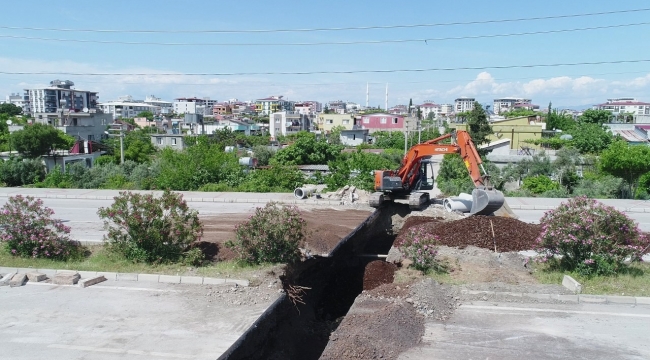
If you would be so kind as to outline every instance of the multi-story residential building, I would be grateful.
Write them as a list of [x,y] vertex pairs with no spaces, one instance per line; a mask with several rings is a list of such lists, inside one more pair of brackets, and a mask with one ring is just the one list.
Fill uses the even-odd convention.
[[316,122],[319,130],[327,133],[331,132],[334,127],[342,126],[346,130],[351,130],[355,129],[355,123],[354,118],[352,114],[340,114],[334,113],[326,114],[322,113],[318,115]]
[[27,98],[23,96],[18,93],[10,93],[12,94],[6,96],[6,100],[3,102],[6,103],[12,104],[22,109],[23,113],[29,113],[29,103]]
[[448,116],[454,112],[454,105],[452,104],[441,104],[440,106],[440,110],[439,114],[444,116]]
[[40,113],[35,113],[35,122],[43,124],[49,124],[78,140],[91,141],[97,141],[106,138],[105,130],[113,121],[111,114],[106,114],[99,112],[77,112],[64,111],[60,114]]
[[98,93],[95,92],[73,89],[74,83],[68,80],[63,81],[59,80],[54,80],[50,82],[50,87],[34,89],[26,89],[23,100],[27,103],[23,104],[29,107],[29,113],[33,114],[57,114],[65,109],[71,112],[83,112],[85,108],[88,112],[97,110],[97,105]]
[[615,99],[607,99],[606,103],[595,105],[594,108],[600,110],[606,110],[611,111],[615,115],[622,114],[645,115],[650,115],[650,103],[638,101],[636,98],[617,98]]
[[533,101],[530,99],[521,98],[509,97],[504,98],[494,99],[493,106],[493,110],[494,114],[498,115],[511,110],[516,104],[529,104]]
[[208,105],[206,100],[194,97],[192,98],[176,98],[173,104],[175,114],[191,114],[212,115],[212,108],[207,110]]
[[307,131],[311,130],[315,119],[315,115],[306,115],[293,111],[283,111],[272,113],[269,120],[269,132],[272,139],[277,139],[278,136],[282,135],[284,136],[302,131]]
[[216,115],[223,115],[230,114],[233,112],[230,103],[224,102],[213,106],[213,114]]
[[475,98],[462,97],[460,98],[455,99],[455,107],[454,111],[457,113],[466,112],[466,111],[470,111],[474,108]]
[[377,113],[373,114],[361,115],[359,122],[357,124],[363,129],[368,129],[372,133],[376,131],[404,131],[405,125],[405,117],[402,115],[397,115],[382,113]]
[[302,114],[307,115],[319,113],[322,111],[322,104],[316,101],[302,101],[300,102],[296,102],[294,105],[294,111],[298,112]]
[[433,118],[435,118],[439,116],[441,112],[441,105],[436,104],[432,101],[426,101],[426,102],[420,105],[419,106],[421,113],[422,118],[425,119],[429,118],[429,115],[432,114]]
[[288,101],[283,99],[283,96],[271,96],[266,98],[260,99],[255,100],[255,110],[258,114],[263,115],[269,115],[276,112],[285,111],[293,111],[293,102]]
[[330,112],[338,113],[341,114],[345,114],[347,110],[346,107],[346,103],[340,100],[335,100],[337,101],[330,101],[327,106]]
[[158,98],[153,95],[145,97],[144,103],[150,105],[156,106],[154,113],[156,115],[165,115],[172,114],[174,110],[174,107],[172,102],[162,100],[161,98]]
[[362,108],[361,104],[352,102],[346,102],[346,112],[349,113],[357,113],[362,110]]
[[157,106],[153,105],[147,104],[140,100],[135,100],[129,95],[117,98],[119,99],[99,104],[99,107],[104,113],[112,115],[113,119],[126,118],[135,118],[139,113],[147,111],[156,114]]
[[540,109],[540,106],[529,102],[530,103],[518,103],[513,105],[512,108],[513,109],[515,110],[520,109],[530,110],[537,111]]
[[406,105],[396,105],[391,108],[390,108],[386,111],[391,114],[402,115],[407,115],[409,112],[408,106]]

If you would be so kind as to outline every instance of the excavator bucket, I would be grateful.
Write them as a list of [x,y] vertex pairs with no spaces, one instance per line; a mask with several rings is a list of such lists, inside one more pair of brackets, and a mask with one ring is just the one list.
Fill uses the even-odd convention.
[[475,188],[472,193],[472,207],[470,211],[470,215],[489,215],[500,209],[505,204],[505,198],[503,193],[495,189],[491,190],[483,188]]

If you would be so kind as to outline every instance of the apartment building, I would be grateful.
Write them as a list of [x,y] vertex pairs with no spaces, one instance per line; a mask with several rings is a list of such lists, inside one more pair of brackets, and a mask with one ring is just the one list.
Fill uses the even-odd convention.
[[368,129],[370,133],[377,131],[404,131],[405,127],[405,117],[402,115],[398,115],[383,113],[376,113],[374,114],[362,115],[357,125],[360,125],[361,129]]
[[419,106],[423,120],[429,118],[429,115],[432,114],[434,118],[438,117],[441,113],[442,107],[432,101],[426,101],[426,102],[420,105]]
[[599,104],[594,106],[595,109],[602,110],[606,110],[611,111],[615,115],[622,114],[645,115],[650,115],[650,103],[646,102],[639,101],[635,98],[631,98],[619,98],[607,99],[606,103]]
[[212,107],[217,104],[216,100],[209,100],[209,98],[205,98],[201,99],[199,98],[194,97],[190,98],[178,98],[174,100],[173,107],[175,114],[191,114],[212,115],[213,113]]
[[327,133],[331,132],[333,128],[341,126],[346,130],[353,130],[355,123],[354,118],[352,114],[341,114],[335,113],[325,114],[323,113],[318,115],[316,123],[319,130]]
[[[493,110],[494,114],[498,115],[511,110],[518,104],[531,104],[533,100],[529,99],[512,97],[508,97],[504,98],[494,99],[493,106]],[[519,108],[525,108],[520,106]]]
[[20,93],[10,93],[12,94],[6,96],[4,103],[12,104],[22,109],[22,110],[24,114],[29,113],[28,98],[24,97],[25,96],[18,94]]
[[306,115],[293,111],[282,111],[270,114],[269,125],[269,132],[272,139],[277,139],[278,136],[284,136],[302,131],[311,131],[315,119],[315,115]]
[[258,114],[263,115],[269,115],[273,113],[284,111],[294,111],[293,103],[287,100],[283,100],[283,96],[271,96],[266,98],[260,99],[255,100],[255,110]]
[[135,118],[139,113],[147,111],[154,114],[158,111],[157,106],[148,104],[141,100],[134,100],[132,96],[129,95],[120,97],[116,100],[98,104],[103,113],[110,114],[112,115],[113,119],[126,118]]
[[96,92],[74,89],[74,82],[67,80],[54,80],[50,82],[50,86],[45,88],[25,89],[24,98],[24,105],[32,115],[37,114],[55,114],[65,110],[72,112],[93,111],[97,110],[97,105],[98,93]]
[[145,98],[144,103],[150,105],[155,106],[154,115],[165,115],[172,114],[174,110],[173,102],[163,100],[154,96],[155,95],[150,95]]
[[462,97],[455,99],[454,106],[454,112],[459,113],[473,110],[475,101],[477,100],[475,98]]

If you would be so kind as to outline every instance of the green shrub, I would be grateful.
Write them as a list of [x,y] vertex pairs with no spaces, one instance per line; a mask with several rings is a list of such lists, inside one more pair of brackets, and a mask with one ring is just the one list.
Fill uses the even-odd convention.
[[165,191],[161,197],[157,198],[150,194],[140,194],[128,192],[122,192],[114,198],[114,202],[110,207],[98,209],[98,214],[104,221],[105,228],[109,233],[104,237],[108,244],[109,248],[119,253],[128,259],[138,262],[156,263],[173,262],[181,260],[185,252],[189,250],[189,245],[202,237],[203,229],[198,217],[198,212],[189,208],[180,194]]
[[6,161],[0,161],[0,181],[10,187],[34,184],[42,181],[45,177],[45,167],[40,158],[34,159],[25,159],[13,157]]
[[268,263],[293,263],[300,259],[299,246],[305,239],[306,222],[302,218],[298,209],[292,206],[280,205],[274,202],[268,202],[264,208],[257,208],[249,220],[236,226],[235,230],[236,240],[228,242],[226,246],[235,250],[243,261],[253,264]]
[[595,200],[584,197],[576,197],[560,205],[557,209],[547,212],[540,221],[543,227],[542,231],[537,241],[537,251],[541,254],[540,261],[545,262],[550,261],[552,266],[569,271],[577,271],[585,275],[611,275],[620,271],[627,257],[637,261],[649,247],[650,239],[641,233],[635,223],[624,214]]
[[15,256],[59,260],[77,259],[83,256],[85,250],[79,243],[69,238],[70,228],[64,225],[61,220],[52,219],[53,210],[43,206],[43,201],[29,196],[25,197],[18,195],[9,198],[6,204],[0,209],[0,226],[3,230],[0,234],[0,242],[3,242],[8,251]]
[[623,181],[621,178],[617,178],[611,175],[598,176],[585,173],[584,177],[581,179],[573,190],[573,196],[586,196],[590,198],[609,199],[620,197],[623,187]]
[[73,188],[73,180],[71,175],[62,171],[60,166],[56,166],[53,170],[48,173],[43,181],[43,182],[37,184],[37,187],[50,188]]
[[198,190],[198,191],[205,192],[226,192],[235,191],[238,189],[234,189],[228,185],[223,183],[213,184],[215,183],[211,183],[201,186]]
[[409,228],[404,235],[396,245],[404,254],[406,258],[412,261],[412,267],[424,273],[428,273],[433,270],[438,272],[442,272],[446,271],[446,267],[436,258],[438,251],[436,246],[438,239],[435,235],[428,233],[425,228],[419,226]]
[[552,180],[548,176],[542,175],[527,177],[523,180],[522,188],[528,190],[534,194],[540,194],[544,193],[548,191],[557,190],[560,188],[560,185]]
[[115,157],[108,155],[104,155],[99,157],[94,160],[94,166],[100,166],[108,164],[116,164],[115,159]]
[[305,182],[305,178],[303,174],[297,167],[293,166],[274,165],[267,169],[258,169],[250,172],[247,176],[244,181],[237,186],[238,191],[249,192],[293,192],[296,188],[300,186]]

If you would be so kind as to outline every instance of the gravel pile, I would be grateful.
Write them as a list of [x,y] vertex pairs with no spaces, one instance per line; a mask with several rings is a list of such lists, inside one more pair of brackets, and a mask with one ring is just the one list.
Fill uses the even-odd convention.
[[491,250],[496,248],[496,252],[505,252],[531,250],[535,248],[535,242],[541,231],[541,225],[529,224],[515,219],[500,217],[475,215],[460,220],[445,222],[433,222],[420,225],[429,233],[439,237],[438,244],[453,247],[464,248],[470,245]]

